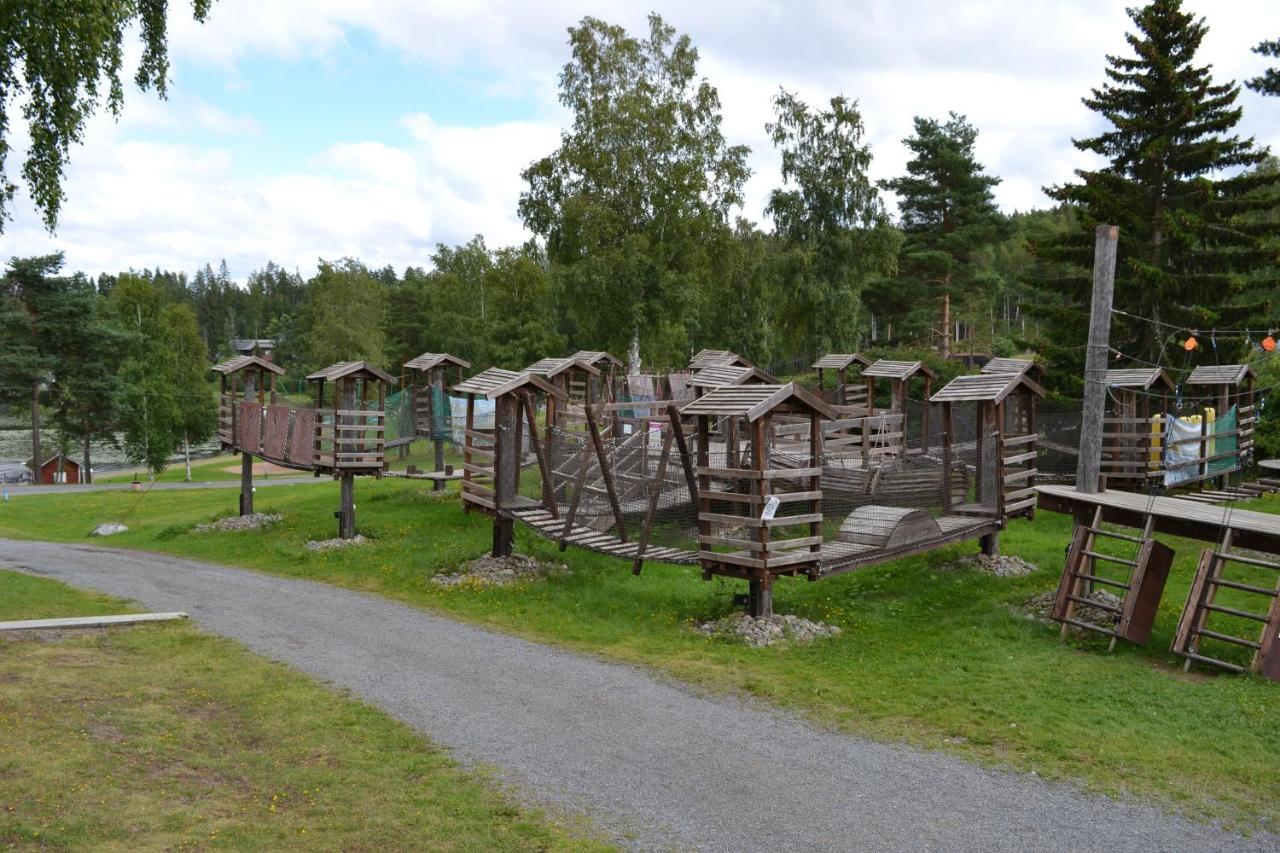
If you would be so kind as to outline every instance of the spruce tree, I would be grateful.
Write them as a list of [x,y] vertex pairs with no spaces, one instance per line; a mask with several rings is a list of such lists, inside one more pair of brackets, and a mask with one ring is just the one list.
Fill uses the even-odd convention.
[[1083,101],[1109,124],[1098,136],[1073,141],[1078,149],[1105,157],[1109,163],[1095,170],[1076,170],[1078,181],[1045,189],[1053,199],[1078,209],[1081,228],[1073,235],[1036,248],[1044,266],[1038,307],[1054,334],[1043,347],[1063,387],[1078,390],[1090,295],[1090,273],[1095,225],[1106,223],[1120,226],[1114,306],[1145,321],[1118,314],[1112,320],[1112,346],[1129,355],[1158,364],[1193,329],[1214,341],[1217,359],[1224,362],[1241,356],[1245,339],[1232,341],[1212,334],[1215,328],[1242,328],[1265,317],[1265,295],[1248,273],[1268,265],[1274,254],[1263,243],[1277,226],[1251,215],[1274,206],[1269,189],[1277,185],[1277,176],[1254,169],[1267,157],[1267,150],[1233,132],[1243,112],[1236,102],[1240,89],[1234,82],[1214,83],[1208,66],[1194,63],[1208,26],[1182,10],[1181,0],[1156,0],[1129,13],[1137,29],[1126,36],[1134,56],[1107,56],[1106,82]]
[[[1262,75],[1246,81],[1246,86],[1253,90],[1265,95],[1280,96],[1280,68],[1274,67],[1265,70]],[[1280,39],[1261,42],[1252,49],[1254,53],[1264,56],[1275,58],[1280,58]]]
[[1006,237],[1010,226],[998,209],[991,192],[1000,179],[986,174],[973,152],[978,132],[963,116],[951,113],[948,121],[915,117],[915,135],[903,141],[913,155],[905,175],[882,184],[898,195],[902,229],[907,237],[900,262],[901,273],[882,300],[888,310],[894,302],[901,308],[903,295],[930,306],[919,328],[938,318],[942,356],[949,356],[952,304],[958,300],[970,310],[998,283],[983,252]]

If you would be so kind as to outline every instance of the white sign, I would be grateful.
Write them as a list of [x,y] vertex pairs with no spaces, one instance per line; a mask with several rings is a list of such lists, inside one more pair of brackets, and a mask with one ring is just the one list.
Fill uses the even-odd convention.
[[776,496],[769,496],[764,506],[761,517],[762,520],[770,520],[774,519],[777,511],[780,506],[781,502]]

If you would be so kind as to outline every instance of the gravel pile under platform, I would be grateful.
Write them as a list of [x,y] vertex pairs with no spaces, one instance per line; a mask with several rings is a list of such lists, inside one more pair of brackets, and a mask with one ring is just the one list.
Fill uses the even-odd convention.
[[261,529],[276,523],[282,519],[281,514],[254,513],[247,516],[235,516],[221,519],[212,523],[196,525],[193,529],[195,533],[218,531],[241,531]]
[[841,633],[841,628],[791,615],[775,615],[769,618],[756,618],[746,614],[737,614],[697,625],[695,631],[708,636],[732,639],[751,647],[765,647],[781,642],[804,644],[819,639],[836,636]]
[[[1119,613],[1078,603],[1074,610],[1074,618],[1102,626],[1115,625],[1119,620]],[[1029,613],[1047,620],[1052,609],[1056,596],[1056,590],[1041,594],[1031,599],[1024,605],[1024,609]],[[1096,589],[1086,597],[1096,602],[1114,607],[1121,607],[1123,600],[1106,590]]]
[[309,550],[318,551],[323,551],[365,544],[369,539],[357,533],[352,539],[343,539],[339,538],[324,540],[315,540],[306,542],[306,546]]
[[941,567],[942,571],[958,570],[973,570],[1002,577],[1025,576],[1037,571],[1038,567],[1034,564],[1019,557],[1006,555],[990,556],[983,554],[977,554],[964,557],[948,562]]
[[551,575],[568,573],[568,566],[562,563],[545,563],[524,555],[515,554],[505,557],[483,556],[463,565],[455,573],[435,575],[432,582],[441,587],[450,588],[462,585],[481,586],[493,586],[540,580]]

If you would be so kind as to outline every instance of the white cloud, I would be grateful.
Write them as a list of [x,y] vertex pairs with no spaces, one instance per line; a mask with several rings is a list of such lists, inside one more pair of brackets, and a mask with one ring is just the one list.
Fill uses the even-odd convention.
[[[1046,205],[1040,187],[1070,179],[1072,169],[1090,163],[1069,141],[1095,132],[1098,120],[1079,100],[1103,80],[1105,54],[1126,52],[1124,4],[1110,0],[975,0],[893,0],[708,3],[624,0],[605,7],[583,0],[436,2],[417,0],[218,0],[204,26],[191,22],[189,4],[171,4],[175,84],[170,102],[132,93],[120,124],[95,119],[72,161],[59,237],[47,238],[32,211],[22,208],[2,238],[8,255],[66,248],[71,266],[94,271],[146,265],[189,269],[224,256],[239,277],[270,259],[309,271],[318,257],[357,256],[372,264],[424,264],[437,242],[456,243],[482,232],[492,246],[526,238],[516,213],[523,167],[555,146],[564,114],[555,101],[557,72],[568,57],[565,29],[591,13],[639,34],[652,7],[700,47],[702,71],[721,92],[726,136],[753,149],[744,215],[759,222],[768,192],[779,183],[777,156],[763,131],[779,84],[818,104],[839,91],[860,101],[874,156],[873,178],[900,174],[908,156],[900,141],[912,132],[912,116],[962,112],[979,128],[978,157],[1003,180],[996,197],[1007,210]],[[248,83],[246,59],[262,56],[338,69],[361,58],[352,51],[369,41],[408,60],[410,73],[459,72],[477,83],[469,97],[525,98],[537,120],[468,126],[438,122],[405,102],[402,126],[338,128],[319,153],[299,152],[296,162],[264,175],[236,139],[270,134],[272,115],[248,115],[191,97],[182,90],[183,69],[199,67],[222,73],[224,92],[238,92]],[[1218,80],[1252,77],[1266,64],[1248,50],[1259,39],[1280,34],[1280,11],[1271,0],[1188,0],[1187,7],[1208,17],[1210,31],[1198,58],[1213,64]],[[1280,101],[1245,93],[1243,133],[1280,148]],[[164,144],[153,139],[167,131],[195,127],[209,139],[204,143]]]

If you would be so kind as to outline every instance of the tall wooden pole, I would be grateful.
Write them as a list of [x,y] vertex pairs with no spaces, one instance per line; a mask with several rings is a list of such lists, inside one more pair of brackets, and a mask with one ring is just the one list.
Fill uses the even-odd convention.
[[240,516],[248,516],[254,514],[253,497],[253,456],[246,450],[242,449],[240,507]]
[[[435,368],[432,385],[430,412],[434,457],[434,472],[443,473],[445,469],[445,449],[443,436],[438,432],[438,426],[444,422],[443,412],[437,411],[437,406],[449,405],[448,399],[444,394],[444,367]],[[433,482],[433,490],[442,491],[445,487],[445,480],[436,478]]]
[[1096,493],[1099,488],[1103,424],[1106,394],[1106,370],[1109,353],[1109,340],[1119,228],[1112,225],[1100,225],[1096,228],[1091,309],[1086,356],[1084,399],[1076,483],[1076,490],[1083,493]]

